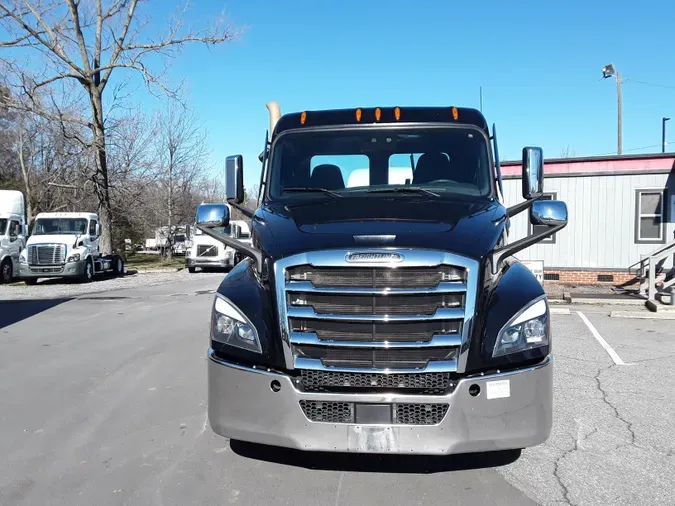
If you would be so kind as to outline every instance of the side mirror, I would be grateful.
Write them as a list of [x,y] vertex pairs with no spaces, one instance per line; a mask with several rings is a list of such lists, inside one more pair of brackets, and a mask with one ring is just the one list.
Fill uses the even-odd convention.
[[228,200],[233,200],[235,203],[240,204],[244,202],[243,166],[243,155],[234,155],[226,158],[226,195]]
[[230,220],[230,210],[228,206],[224,204],[203,204],[198,207],[197,211],[196,224],[207,228],[224,227],[228,227]]
[[97,223],[95,227],[95,236],[98,237],[101,235],[101,228],[99,223]]
[[530,209],[530,220],[532,225],[559,226],[567,224],[568,218],[568,210],[565,202],[554,200],[536,200]]
[[543,169],[543,152],[541,148],[537,147],[524,147],[522,154],[522,190],[523,198],[527,200],[535,199],[541,197],[543,193],[544,170]]

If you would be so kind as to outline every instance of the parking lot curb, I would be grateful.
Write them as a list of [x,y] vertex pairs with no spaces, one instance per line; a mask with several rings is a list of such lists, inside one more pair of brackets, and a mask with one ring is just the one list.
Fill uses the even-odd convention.
[[675,320],[675,312],[661,312],[657,313],[648,311],[610,311],[610,317],[615,318],[651,319],[670,320]]

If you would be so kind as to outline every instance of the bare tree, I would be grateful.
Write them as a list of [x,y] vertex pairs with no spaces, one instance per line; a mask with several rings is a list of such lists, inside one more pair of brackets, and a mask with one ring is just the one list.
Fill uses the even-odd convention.
[[165,206],[159,206],[165,210],[167,232],[167,244],[166,251],[169,258],[171,257],[175,234],[175,226],[182,225],[194,212],[194,198],[199,177],[207,171],[208,148],[206,134],[200,127],[196,116],[188,109],[170,102],[168,108],[160,114],[155,123],[158,125],[157,145],[159,152],[158,160],[160,173],[159,178],[162,190],[161,195]]
[[570,148],[570,146],[568,145],[560,151],[560,158],[572,158],[576,156],[576,153],[574,149]]
[[171,22],[165,35],[154,40],[144,24],[138,21],[139,0],[93,0],[84,4],[79,0],[0,0],[0,21],[6,40],[0,40],[0,47],[29,51],[44,60],[44,71],[34,74],[27,70],[28,66],[18,64],[16,60],[3,59],[5,71],[10,70],[18,76],[14,84],[32,101],[40,88],[50,88],[55,95],[63,99],[63,90],[57,87],[71,81],[83,94],[90,117],[68,116],[58,107],[55,114],[36,109],[32,110],[52,119],[76,123],[89,129],[90,137],[80,141],[91,146],[95,154],[95,170],[91,178],[97,202],[101,229],[101,252],[112,253],[112,227],[113,213],[110,194],[110,180],[106,126],[106,119],[111,109],[104,109],[104,95],[115,69],[126,69],[139,73],[150,90],[176,97],[178,92],[165,83],[166,66],[162,71],[154,71],[148,63],[162,57],[166,63],[186,44],[197,43],[216,45],[233,39],[235,35],[229,26],[218,23],[202,32],[184,31],[182,12]]

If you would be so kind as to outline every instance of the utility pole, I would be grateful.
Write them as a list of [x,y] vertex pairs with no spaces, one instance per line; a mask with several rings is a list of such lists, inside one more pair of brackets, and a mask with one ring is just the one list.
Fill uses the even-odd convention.
[[617,71],[616,75],[617,87],[617,101],[618,113],[617,117],[618,125],[617,140],[618,144],[617,149],[617,154],[620,155],[622,154],[622,90],[621,73]]
[[602,69],[603,78],[615,77],[617,85],[617,154],[622,155],[622,91],[621,87],[622,83],[621,78],[621,73],[616,71],[613,64],[607,64]]
[[665,153],[666,143],[666,122],[670,120],[670,118],[668,117],[663,117],[662,120],[662,144],[661,142],[662,148],[662,153]]

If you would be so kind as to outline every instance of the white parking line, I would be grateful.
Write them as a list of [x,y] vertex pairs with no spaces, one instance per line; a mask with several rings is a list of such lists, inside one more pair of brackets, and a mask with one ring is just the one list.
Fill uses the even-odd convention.
[[620,365],[627,365],[604,339],[593,325],[583,313],[579,311],[576,312],[589,329],[595,338],[611,357],[615,364]]

